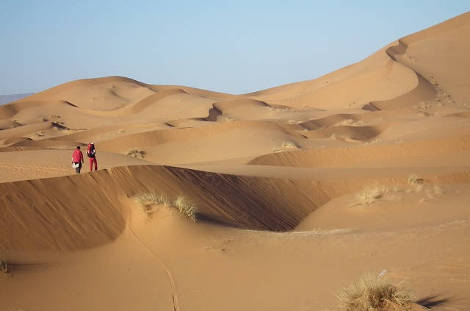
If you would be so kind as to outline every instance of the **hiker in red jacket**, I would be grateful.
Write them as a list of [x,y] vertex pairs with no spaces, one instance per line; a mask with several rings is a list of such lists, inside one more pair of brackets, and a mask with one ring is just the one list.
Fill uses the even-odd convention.
[[96,150],[94,144],[95,143],[89,143],[87,147],[87,155],[89,159],[90,171],[90,173],[93,169],[93,163],[95,167],[95,172],[98,168],[97,165],[96,154]]
[[75,169],[77,174],[78,173],[79,175],[82,165],[82,163],[84,163],[83,153],[81,152],[80,147],[81,146],[77,146],[73,153],[72,158],[72,165]]

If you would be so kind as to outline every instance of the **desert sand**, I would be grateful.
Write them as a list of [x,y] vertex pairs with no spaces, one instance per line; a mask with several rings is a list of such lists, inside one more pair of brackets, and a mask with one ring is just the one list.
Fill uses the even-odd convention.
[[[366,273],[379,273],[395,284],[400,284],[413,291],[416,310],[420,305],[436,310],[470,310],[470,57],[470,12],[391,43],[364,60],[314,80],[298,82],[244,95],[223,94],[184,86],[151,85],[123,77],[109,77],[68,82],[0,107],[0,260],[8,266],[8,273],[0,273],[0,310],[192,310],[337,310],[337,291]],[[99,171],[89,172],[87,161],[80,176],[70,166],[73,148],[80,144],[84,152],[87,142],[96,143]],[[198,210],[195,223],[169,204],[141,204],[135,198],[148,193],[162,195],[171,202],[182,197]]]

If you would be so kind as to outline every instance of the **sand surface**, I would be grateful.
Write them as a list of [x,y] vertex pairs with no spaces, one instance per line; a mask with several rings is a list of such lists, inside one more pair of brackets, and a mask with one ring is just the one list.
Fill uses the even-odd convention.
[[[0,260],[8,265],[9,273],[0,273],[0,310],[201,310],[337,310],[336,292],[365,273],[380,273],[394,284],[403,284],[414,292],[416,304],[436,310],[470,310],[470,57],[470,12],[394,42],[364,60],[314,80],[298,82],[244,95],[225,94],[181,86],[150,85],[119,76],[72,81],[0,107]],[[170,202],[183,198],[197,208],[197,223],[165,204],[141,204],[135,198],[147,193],[162,195]],[[84,151],[88,142],[96,143],[99,170],[89,173],[88,158],[80,175],[71,168],[72,150],[79,144]]]

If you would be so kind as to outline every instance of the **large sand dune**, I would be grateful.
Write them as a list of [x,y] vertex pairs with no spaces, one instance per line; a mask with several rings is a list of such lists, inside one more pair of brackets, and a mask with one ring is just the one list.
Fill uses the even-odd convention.
[[[470,308],[470,60],[470,16],[469,12],[443,23],[393,42],[364,60],[314,80],[298,82],[244,95],[225,94],[187,87],[152,85],[119,76],[72,81],[0,107],[0,262],[8,264],[10,273],[0,273],[0,310],[334,310],[337,304],[335,292],[365,273],[380,273],[394,284],[403,282],[414,291],[416,304],[438,310],[465,310]],[[76,145],[86,146],[87,142],[95,142],[100,171],[89,173],[87,162],[79,176],[71,169],[71,154]],[[197,209],[197,223],[186,218],[173,205],[184,202]],[[135,199],[147,193],[162,197],[161,202],[139,202]]]

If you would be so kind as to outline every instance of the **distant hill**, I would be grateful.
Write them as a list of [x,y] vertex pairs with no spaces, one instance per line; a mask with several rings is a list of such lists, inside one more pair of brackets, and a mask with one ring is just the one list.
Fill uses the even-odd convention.
[[31,95],[34,93],[25,93],[23,94],[18,94],[4,95],[0,95],[0,105],[6,104],[20,99]]

